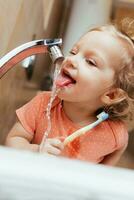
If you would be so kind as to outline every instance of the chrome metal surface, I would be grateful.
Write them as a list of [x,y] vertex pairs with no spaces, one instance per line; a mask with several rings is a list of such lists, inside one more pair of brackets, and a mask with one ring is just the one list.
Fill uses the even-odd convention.
[[[35,40],[24,44],[14,49],[8,53],[0,59],[0,78],[5,74],[6,74],[8,70],[9,70],[13,67],[18,63],[24,59],[32,55],[44,53],[50,53],[52,57],[51,48],[53,46],[60,46],[62,43],[62,39],[42,39],[40,40]],[[58,58],[59,57],[54,55],[53,62],[56,62],[56,58],[57,60]],[[61,56],[62,52],[60,55]]]
[[49,48],[50,54],[50,56],[54,64],[58,59],[64,59],[64,57],[59,46],[55,45]]

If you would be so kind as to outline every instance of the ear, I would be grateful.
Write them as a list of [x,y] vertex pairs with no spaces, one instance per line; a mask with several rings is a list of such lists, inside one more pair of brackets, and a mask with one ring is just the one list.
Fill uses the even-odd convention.
[[125,99],[126,99],[126,95],[125,91],[120,88],[113,88],[103,94],[101,97],[101,100],[103,104],[109,105],[118,103]]

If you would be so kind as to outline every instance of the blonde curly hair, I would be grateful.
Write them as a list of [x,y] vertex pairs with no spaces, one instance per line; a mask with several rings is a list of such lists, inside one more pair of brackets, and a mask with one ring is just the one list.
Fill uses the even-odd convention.
[[115,79],[114,86],[118,88],[121,88],[125,93],[125,99],[124,99],[118,103],[113,104],[109,106],[105,105],[103,109],[107,112],[108,112],[111,119],[131,119],[132,121],[132,107],[134,100],[134,19],[130,19],[126,18],[119,24],[110,24],[91,29],[90,31],[107,31],[111,33],[111,34],[122,42],[123,47],[125,51],[124,55],[122,55],[122,64],[116,72],[115,75]]

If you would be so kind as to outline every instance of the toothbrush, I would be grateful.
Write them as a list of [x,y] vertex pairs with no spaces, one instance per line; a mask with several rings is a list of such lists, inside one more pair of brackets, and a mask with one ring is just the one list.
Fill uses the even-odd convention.
[[80,129],[76,131],[67,137],[66,138],[64,141],[64,146],[71,142],[78,137],[85,134],[85,133],[95,127],[102,122],[107,119],[108,119],[109,116],[108,113],[107,113],[105,111],[101,112],[101,113],[97,115],[98,120],[97,120],[91,124],[87,125],[88,126],[83,127]]

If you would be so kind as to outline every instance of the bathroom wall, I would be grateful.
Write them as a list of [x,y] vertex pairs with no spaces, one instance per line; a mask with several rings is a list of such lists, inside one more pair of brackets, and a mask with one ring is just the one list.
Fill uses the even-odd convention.
[[[26,1],[22,0],[12,0],[14,1],[6,0],[0,0],[0,57],[1,57],[8,52],[14,48],[26,42],[30,41],[34,39],[48,38],[57,37],[60,29],[60,24],[62,17],[64,9],[64,1],[60,0],[30,0]],[[3,77],[0,81],[0,131],[1,129],[0,138],[0,144],[3,144],[6,136],[8,132],[13,125],[15,121],[15,110],[22,105],[32,98],[37,92],[40,88],[41,81],[48,72],[50,67],[50,61],[49,56],[43,54],[37,56],[35,65],[33,75],[31,80],[27,80],[25,69],[23,68],[21,63],[18,64]]]
[[112,5],[112,0],[83,0],[85,1],[78,0],[74,0],[72,6],[70,15],[64,40],[64,49],[63,49],[65,54],[69,51],[73,44],[79,39],[81,35],[88,31],[90,28],[95,26],[99,24],[103,24],[108,22],[110,17]]

